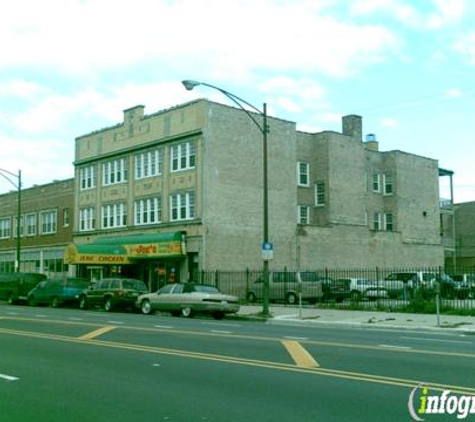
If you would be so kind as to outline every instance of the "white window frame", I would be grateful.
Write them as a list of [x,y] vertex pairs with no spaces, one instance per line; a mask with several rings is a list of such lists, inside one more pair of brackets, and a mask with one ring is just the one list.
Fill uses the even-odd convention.
[[26,232],[25,233],[27,237],[35,236],[37,235],[38,227],[38,215],[35,213],[29,213],[25,215],[25,228]]
[[86,167],[80,168],[79,173],[80,186],[80,190],[84,190],[91,189],[96,187],[96,174],[95,166],[90,166]]
[[298,208],[298,217],[297,215],[298,220],[298,224],[304,225],[308,225],[310,222],[310,208],[309,206],[299,205]]
[[376,230],[382,230],[382,224],[383,220],[382,219],[382,213],[380,212],[375,212],[373,215],[373,229]]
[[125,203],[112,203],[101,206],[101,225],[102,229],[110,229],[117,228],[126,227],[127,223],[127,208]]
[[315,206],[320,207],[325,206],[326,204],[326,185],[324,181],[317,181],[315,184]]
[[394,214],[389,212],[390,213],[384,213],[384,230],[387,231],[394,231]]
[[125,158],[121,158],[119,159],[111,160],[106,162],[102,164],[102,182],[103,186],[107,186],[127,182],[127,162]]
[[53,234],[57,232],[57,223],[58,221],[57,210],[46,210],[40,212],[40,229],[42,235]]
[[386,174],[383,174],[383,194],[387,196],[393,195],[394,191],[394,185],[393,178],[392,174],[388,173],[384,173]]
[[309,163],[303,162],[297,162],[297,185],[303,187],[309,187],[310,185]]
[[12,223],[11,217],[7,217],[3,218],[0,218],[0,239],[7,239],[11,238],[12,230],[12,226],[11,221]]
[[177,172],[196,168],[195,167],[196,159],[196,149],[195,142],[191,141],[170,146],[170,166],[171,172]]
[[141,199],[134,201],[134,225],[140,225],[157,224],[161,223],[162,219],[162,204],[161,197],[155,197],[153,198],[147,198]]
[[163,151],[160,147],[160,149],[156,149],[142,152],[134,156],[134,169],[135,179],[138,180],[150,177],[159,176],[162,174],[163,160]]
[[195,218],[195,193],[192,191],[186,192],[177,193],[170,195],[170,221],[190,220]]
[[380,193],[381,191],[381,174],[378,172],[374,171],[372,174],[372,178],[371,183],[372,191],[375,192]]
[[89,231],[95,230],[96,221],[95,212],[95,208],[93,207],[84,207],[79,210],[79,230],[80,232]]

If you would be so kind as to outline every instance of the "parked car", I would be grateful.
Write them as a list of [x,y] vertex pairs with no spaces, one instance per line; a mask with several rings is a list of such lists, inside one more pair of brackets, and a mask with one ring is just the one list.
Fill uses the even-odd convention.
[[13,304],[19,301],[26,301],[28,297],[28,294],[37,284],[46,279],[45,274],[33,273],[25,273],[17,272],[15,273],[0,273],[0,300],[7,300],[9,304]]
[[409,299],[413,297],[415,290],[420,288],[425,289],[434,289],[437,279],[437,275],[436,273],[420,271],[416,271],[412,272],[397,272],[389,274],[384,280],[378,281],[379,285],[385,288],[391,298]]
[[129,278],[107,278],[98,281],[82,292],[79,298],[79,305],[80,309],[85,309],[94,306],[102,306],[106,311],[110,311],[116,308],[133,308],[138,297],[148,291],[147,287],[143,281]]
[[155,293],[150,293],[139,296],[136,302],[136,306],[145,314],[150,314],[157,310],[169,312],[175,316],[181,315],[185,317],[189,317],[196,313],[206,313],[211,314],[214,318],[219,319],[223,318],[225,314],[231,314],[239,311],[238,298],[235,296],[223,294],[217,288],[213,286],[190,283],[174,283],[165,285]]
[[322,279],[323,285],[323,301],[330,301],[341,302],[346,299],[350,299],[351,295],[351,288],[349,279],[335,279],[328,278]]
[[67,303],[77,303],[82,292],[90,285],[89,281],[79,278],[73,278],[66,277],[62,278],[53,278],[42,281],[28,293],[28,302],[30,306],[35,306],[39,304],[50,305],[53,307],[58,307]]
[[445,274],[440,281],[440,293],[442,298],[453,299],[465,299],[474,297],[475,289],[475,281],[470,282],[471,278],[470,275],[466,275],[462,276],[458,275],[449,276]]
[[388,291],[382,286],[378,282],[372,281],[368,279],[362,278],[348,278],[344,279],[337,279],[335,284],[346,284],[349,291],[349,296],[352,300],[357,301],[366,298],[371,300],[375,300],[379,298],[388,298],[389,296]]
[[[323,278],[314,272],[300,272],[301,283],[299,283],[297,272],[272,272],[269,276],[269,301],[284,301],[289,304],[293,305],[298,303],[300,289],[302,294],[302,300],[314,303],[323,297]],[[247,291],[246,297],[248,302],[252,303],[262,299],[263,295],[263,277],[261,276],[250,285]]]

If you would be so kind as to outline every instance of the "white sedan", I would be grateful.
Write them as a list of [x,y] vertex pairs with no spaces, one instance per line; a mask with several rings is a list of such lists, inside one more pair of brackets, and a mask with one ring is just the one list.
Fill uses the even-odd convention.
[[205,285],[190,283],[175,283],[166,285],[154,293],[144,294],[138,297],[136,304],[137,308],[144,314],[150,314],[157,310],[160,311],[169,312],[175,316],[181,315],[185,317],[189,317],[196,313],[208,313],[217,319],[223,318],[225,314],[237,313],[239,311],[238,298],[235,296],[223,294],[214,286]]

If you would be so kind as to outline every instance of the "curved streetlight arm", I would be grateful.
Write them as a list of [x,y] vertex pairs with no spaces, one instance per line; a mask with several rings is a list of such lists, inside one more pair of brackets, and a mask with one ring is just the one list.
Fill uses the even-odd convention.
[[266,123],[263,125],[259,124],[252,114],[245,108],[242,104],[246,105],[263,117],[266,118],[265,106],[263,111],[262,111],[256,107],[245,100],[230,92],[216,86],[207,83],[190,80],[183,80],[182,83],[186,89],[191,91],[195,86],[201,85],[209,87],[213,89],[217,90],[227,97],[236,104],[239,108],[245,112],[248,116],[256,125],[262,133],[269,133],[269,129]]
[[[17,189],[19,189],[21,186],[21,176],[18,174],[13,173],[7,170],[0,168],[0,175],[6,180],[10,183]],[[16,183],[10,178],[13,177],[17,178],[18,182],[19,183]]]

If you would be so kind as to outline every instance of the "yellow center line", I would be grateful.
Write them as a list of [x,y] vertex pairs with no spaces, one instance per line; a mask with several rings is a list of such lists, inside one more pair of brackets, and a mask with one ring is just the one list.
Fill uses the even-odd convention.
[[89,340],[94,339],[100,336],[117,328],[116,326],[104,326],[77,338],[80,340]]
[[293,359],[298,367],[306,368],[310,368],[319,367],[319,364],[315,360],[308,352],[299,342],[292,340],[282,340],[282,343]]

